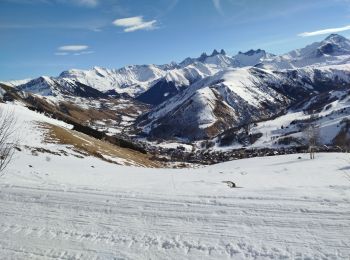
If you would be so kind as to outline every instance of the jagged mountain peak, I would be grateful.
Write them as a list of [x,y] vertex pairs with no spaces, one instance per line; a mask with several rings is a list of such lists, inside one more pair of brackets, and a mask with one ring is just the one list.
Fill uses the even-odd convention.
[[237,67],[254,66],[268,59],[275,57],[275,55],[269,53],[264,50],[258,49],[256,50],[252,49],[246,52],[241,52],[241,51],[236,55],[233,58],[233,65]]
[[226,55],[226,51],[223,49],[220,50],[220,52],[216,49],[214,49],[211,55],[210,56],[210,57],[218,55]]
[[226,55],[226,53],[224,49],[221,49],[220,52],[216,49],[215,48],[210,56],[222,55]]
[[194,58],[188,57],[181,62],[180,61],[179,66],[183,68],[192,64],[201,63],[205,64],[209,64],[221,67],[226,67],[232,64],[231,57],[226,55],[225,49],[221,49],[220,52],[216,49],[214,49],[212,53],[209,55],[205,52],[202,53],[199,58]]
[[321,55],[336,55],[349,54],[350,52],[350,41],[346,38],[340,35],[336,34],[330,34],[325,40],[320,43],[321,46],[318,49],[318,54]]
[[214,49],[211,55],[212,56],[219,55],[220,53],[215,49]]

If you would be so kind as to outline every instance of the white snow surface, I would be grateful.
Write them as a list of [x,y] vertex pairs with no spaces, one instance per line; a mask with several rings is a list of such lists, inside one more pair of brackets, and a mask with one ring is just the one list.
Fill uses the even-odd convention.
[[[92,158],[79,159],[48,155],[33,156],[24,152],[17,155],[16,159],[0,182],[0,251],[2,259],[289,259],[348,259],[350,255],[350,160],[347,154],[318,154],[315,161],[308,160],[306,155],[293,155],[240,160],[198,169],[146,169],[117,166]],[[221,182],[229,180],[236,182],[239,188],[231,189]]]

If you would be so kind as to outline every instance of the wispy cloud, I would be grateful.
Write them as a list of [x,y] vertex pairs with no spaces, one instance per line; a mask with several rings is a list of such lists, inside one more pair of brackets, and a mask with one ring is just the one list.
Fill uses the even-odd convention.
[[347,25],[347,26],[335,28],[331,28],[327,29],[319,30],[311,32],[305,32],[298,34],[298,36],[305,37],[315,36],[319,35],[323,35],[327,34],[336,33],[344,31],[350,30],[350,25]]
[[60,51],[66,52],[70,52],[83,51],[88,49],[90,47],[86,45],[64,45],[66,46],[61,46],[57,49]]
[[113,23],[115,26],[122,27],[124,28],[124,32],[133,32],[139,30],[152,30],[157,28],[156,25],[157,21],[156,20],[148,21],[144,21],[143,17],[141,16],[135,16],[137,17],[132,17],[120,19],[116,19]]
[[91,50],[89,50],[89,46],[85,45],[64,45],[66,46],[61,46],[57,48],[58,51],[54,53],[57,56],[65,56],[72,55],[77,56],[91,54],[95,52]]

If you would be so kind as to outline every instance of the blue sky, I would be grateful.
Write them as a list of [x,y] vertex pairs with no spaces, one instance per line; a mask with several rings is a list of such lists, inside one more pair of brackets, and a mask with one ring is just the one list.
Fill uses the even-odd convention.
[[255,48],[260,48],[276,54],[280,54],[324,38],[332,31],[350,37],[350,0],[0,0],[0,80],[11,80],[46,75],[55,76],[64,70],[72,68],[88,69],[94,66],[116,68],[132,64],[161,64],[173,61],[180,61],[189,56],[194,57],[198,56],[203,52],[210,52],[215,48],[224,49],[230,54]]

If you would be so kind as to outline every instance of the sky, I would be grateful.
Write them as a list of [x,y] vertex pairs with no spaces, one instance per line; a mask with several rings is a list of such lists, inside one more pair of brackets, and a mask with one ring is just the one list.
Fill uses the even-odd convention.
[[240,51],[259,48],[275,54],[282,54],[294,49],[303,47],[310,43],[324,39],[331,33],[337,33],[350,38],[350,0],[0,0],[0,81],[38,77],[42,75],[57,76],[63,71],[69,69],[87,69],[97,66],[109,68],[119,68],[123,66],[135,64],[162,64],[181,61],[187,57],[197,57],[203,52],[211,53],[215,49],[225,49],[228,54],[233,55]]

